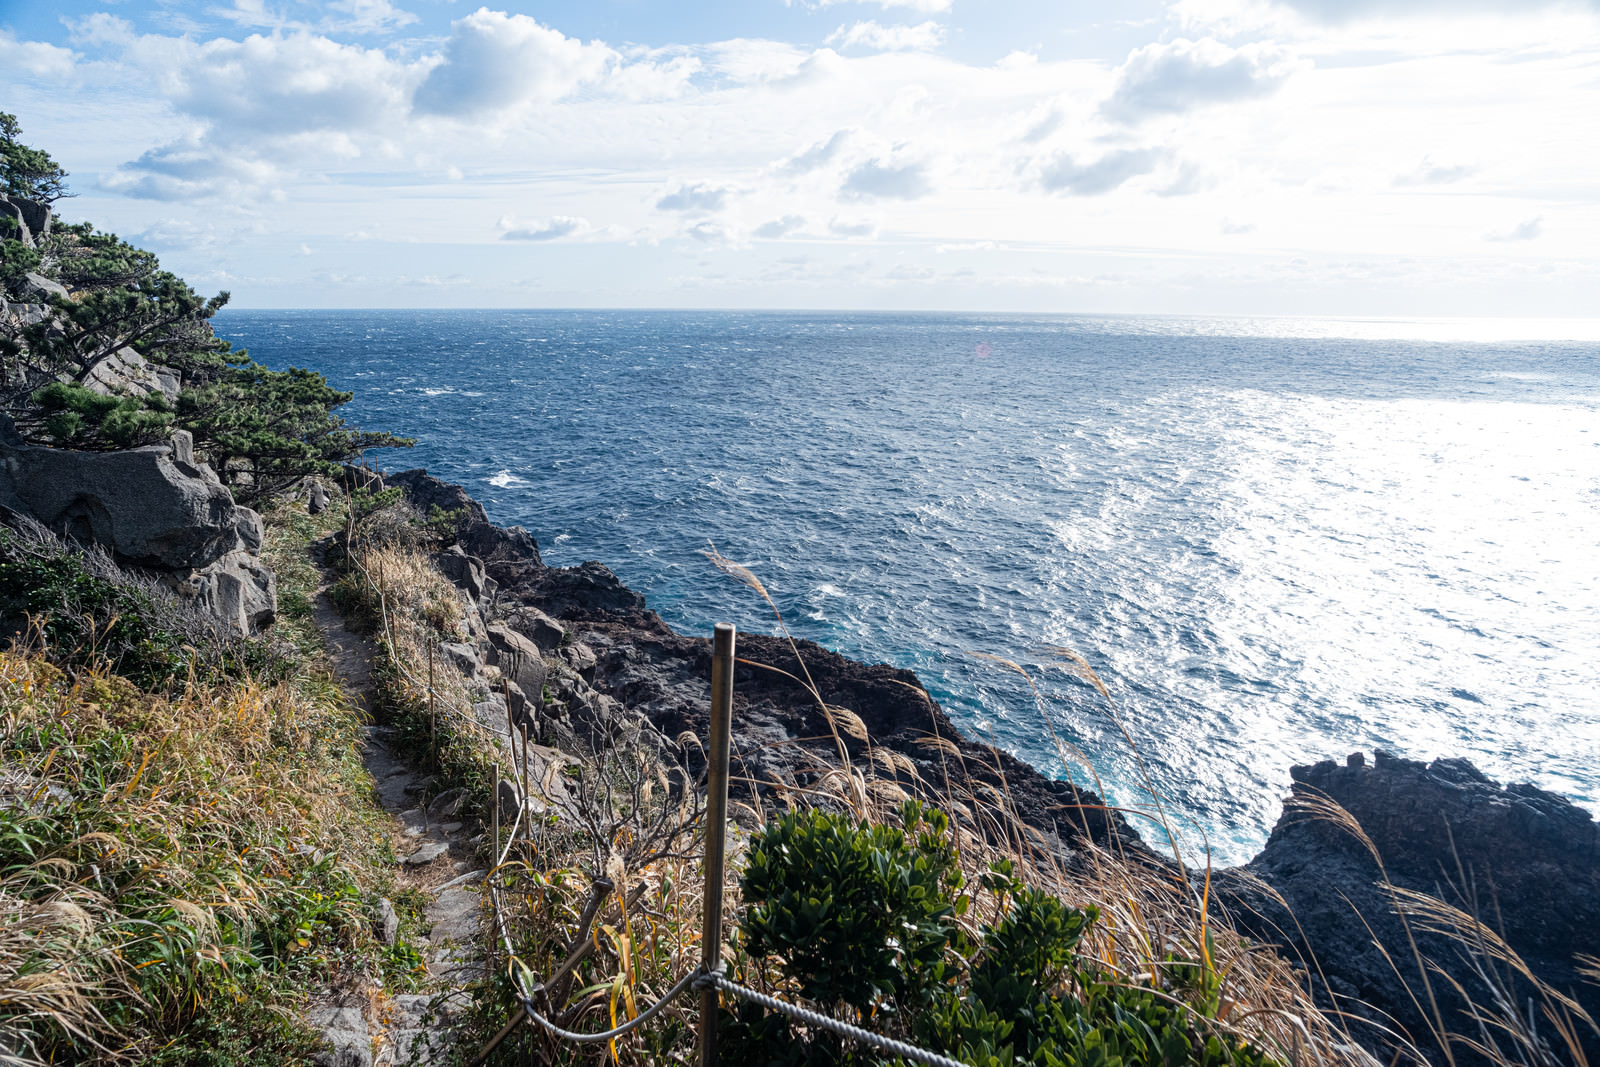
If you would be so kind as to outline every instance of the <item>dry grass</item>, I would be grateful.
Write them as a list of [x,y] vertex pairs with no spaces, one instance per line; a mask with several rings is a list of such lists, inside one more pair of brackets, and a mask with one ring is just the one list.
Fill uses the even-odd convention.
[[274,1013],[294,998],[295,976],[328,975],[371,954],[370,918],[363,896],[387,865],[368,801],[371,786],[357,755],[360,719],[332,685],[240,683],[190,687],[172,696],[146,694],[112,674],[85,671],[70,677],[34,653],[5,652],[0,664],[0,1015],[20,1062],[140,1063],[160,1050],[168,1062],[184,1062],[186,1036],[197,1021],[227,1015],[230,1034],[269,1057],[305,1047],[305,1035]]
[[[703,883],[694,839],[699,834],[698,788],[673,761],[674,745],[643,747],[620,738],[574,776],[562,775],[560,791],[534,780],[531,793],[565,797],[566,817],[531,820],[493,873],[513,954],[497,959],[496,977],[480,996],[480,1038],[494,1032],[517,1009],[510,985],[515,976],[537,990],[540,1010],[572,1029],[601,1030],[632,1017],[699,963]],[[1246,941],[1211,914],[1208,871],[1192,879],[1178,869],[1139,862],[1084,843],[1068,858],[1021,819],[1007,793],[960,773],[945,780],[977,784],[953,795],[935,791],[904,754],[874,745],[859,714],[817,699],[840,759],[816,762],[804,788],[793,782],[758,782],[778,806],[842,808],[865,820],[897,820],[900,802],[910,796],[936,803],[952,814],[952,831],[972,903],[963,920],[973,932],[998,918],[1005,900],[982,889],[980,875],[998,860],[1009,860],[1019,877],[1076,905],[1094,905],[1102,916],[1083,949],[1123,980],[1177,999],[1200,996],[1178,979],[1183,963],[1198,966],[1215,979],[1215,1025],[1295,1063],[1371,1065],[1334,1022],[1315,1008],[1301,978],[1283,957]],[[426,704],[426,683],[420,684],[428,641],[442,637],[433,621],[453,595],[422,554],[412,549],[374,547],[360,553],[360,569],[388,622],[377,626],[393,651],[395,681],[413,710]],[[498,1052],[508,1064],[526,1050],[549,1061],[596,1060],[644,1064],[686,1055],[693,1043],[694,1002],[682,997],[647,1026],[605,1046],[559,1046],[531,1026],[516,1030]],[[517,747],[454,715],[439,728],[454,734],[440,745],[469,751],[475,767],[518,780]],[[743,834],[736,834],[725,893],[725,928],[732,929],[738,916],[737,857]],[[773,603],[758,577],[711,551],[711,561]],[[735,801],[735,814],[746,827],[760,827],[768,811]],[[435,663],[436,703],[463,699]],[[960,761],[961,749],[934,736],[926,742],[943,760]],[[850,761],[844,737],[866,742],[866,759]],[[742,978],[771,988],[775,976],[749,969]],[[1088,667],[1060,650],[1063,668],[1081,673]],[[677,742],[692,749],[700,740],[687,735]],[[794,679],[816,695],[809,676]]]

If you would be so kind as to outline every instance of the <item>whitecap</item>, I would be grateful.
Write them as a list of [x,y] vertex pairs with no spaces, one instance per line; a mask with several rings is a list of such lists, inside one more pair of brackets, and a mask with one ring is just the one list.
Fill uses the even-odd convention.
[[489,484],[502,488],[514,488],[525,487],[531,484],[525,479],[512,473],[507,469],[503,469],[487,480]]

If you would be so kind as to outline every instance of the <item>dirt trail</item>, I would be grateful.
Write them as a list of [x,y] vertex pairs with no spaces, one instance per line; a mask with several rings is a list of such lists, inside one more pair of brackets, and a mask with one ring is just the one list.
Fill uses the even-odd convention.
[[[433,778],[398,756],[388,743],[392,732],[385,725],[369,725],[363,756],[381,804],[391,819],[399,889],[421,888],[429,899],[422,916],[427,939],[419,945],[427,967],[427,990],[390,997],[376,987],[332,992],[317,1000],[307,1017],[323,1033],[329,1048],[318,1058],[327,1067],[426,1067],[447,1062],[448,1017],[471,1002],[466,987],[483,974],[481,885],[485,870],[473,868],[476,849],[470,838],[478,829],[456,817],[464,802],[464,790],[452,790],[429,798]],[[350,630],[328,594],[334,577],[324,569],[324,583],[314,602],[315,618],[341,687],[364,708],[369,707],[374,647],[369,639]],[[391,904],[385,899],[380,905],[383,938],[392,943],[399,923]]]

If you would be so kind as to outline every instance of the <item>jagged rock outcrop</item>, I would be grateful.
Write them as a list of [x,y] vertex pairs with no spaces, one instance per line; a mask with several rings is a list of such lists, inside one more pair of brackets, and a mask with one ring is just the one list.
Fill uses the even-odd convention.
[[[542,682],[519,675],[512,679],[537,707],[531,717],[542,738],[564,745],[597,743],[621,733],[673,738],[689,729],[704,737],[709,704],[710,641],[677,635],[607,567],[595,561],[568,568],[546,567],[525,532],[498,530],[464,491],[417,470],[384,476],[385,485],[403,487],[411,503],[426,514],[432,507],[463,513],[456,548],[437,557],[454,583],[465,592],[485,582],[497,586],[484,657],[508,675],[541,656]],[[1120,814],[1106,810],[1101,799],[1068,783],[1047,779],[1019,760],[965,739],[910,671],[855,662],[808,642],[799,642],[803,670],[788,642],[749,633],[739,637],[741,656],[778,669],[737,668],[734,733],[745,769],[758,781],[805,788],[840,758],[827,719],[815,696],[794,679],[809,673],[824,701],[857,714],[875,746],[895,751],[907,787],[947,798],[1009,796],[1026,821],[1065,856],[1084,834],[1103,844],[1115,841],[1127,854],[1157,862]],[[867,744],[847,729],[839,734],[852,760],[867,761]],[[773,785],[758,785],[757,795],[771,793]],[[474,552],[474,545],[491,547],[489,554]]]
[[[1264,850],[1240,872],[1230,872],[1218,882],[1236,923],[1261,939],[1276,942],[1308,961],[1315,957],[1313,984],[1327,1003],[1362,1016],[1376,1015],[1361,1002],[1389,1013],[1425,1050],[1434,1047],[1429,1024],[1416,1006],[1428,1004],[1405,928],[1395,910],[1396,896],[1381,883],[1384,875],[1403,892],[1421,893],[1478,918],[1512,947],[1540,979],[1600,1019],[1600,987],[1580,972],[1583,956],[1600,957],[1600,823],[1562,797],[1525,784],[1500,786],[1464,759],[1406,760],[1379,751],[1371,763],[1359,752],[1340,765],[1330,761],[1292,768],[1293,793]],[[1409,923],[1422,955],[1443,965],[1458,980],[1471,975],[1472,945],[1438,931],[1440,922],[1415,914]],[[1448,1030],[1479,1037],[1477,1027],[1462,1012],[1465,1003],[1442,978],[1429,976]],[[1328,801],[1343,809],[1383,860],[1383,869],[1348,823],[1329,817]],[[1525,1006],[1531,990],[1525,980],[1509,980],[1517,1002]],[[1600,1051],[1600,1037],[1581,1025],[1592,1063]],[[1473,999],[1487,1004],[1491,995],[1481,982],[1467,978]],[[1261,879],[1280,899],[1249,884],[1240,874]],[[1360,1037],[1377,1048],[1386,1041],[1373,1029]]]
[[16,229],[15,238],[30,248],[36,247],[38,240],[49,233],[52,225],[52,212],[49,205],[41,202],[0,193],[0,215],[13,223]]
[[0,445],[0,509],[30,517],[66,537],[106,547],[120,563],[159,573],[176,591],[195,598],[234,632],[248,633],[273,620],[276,610],[275,578],[260,561],[263,531],[259,514],[234,504],[231,495],[208,466],[195,463],[190,435],[180,431],[169,444],[112,452],[77,452],[19,443],[14,436]]

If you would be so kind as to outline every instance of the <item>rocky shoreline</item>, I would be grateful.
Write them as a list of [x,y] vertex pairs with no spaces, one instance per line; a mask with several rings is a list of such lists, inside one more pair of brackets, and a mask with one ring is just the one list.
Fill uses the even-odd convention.
[[[1462,759],[1415,762],[1379,752],[1292,769],[1293,793],[1264,850],[1247,865],[1214,873],[1212,901],[1246,934],[1301,961],[1321,1004],[1350,1018],[1352,1036],[1382,1057],[1393,1052],[1397,1030],[1426,1052],[1437,1053],[1436,1027],[1489,1041],[1465,1006],[1505,997],[1533,1012],[1529,983],[1500,948],[1500,937],[1538,979],[1596,1019],[1600,1009],[1600,824],[1564,798],[1528,785],[1499,786]],[[1068,870],[1084,837],[1143,865],[1171,865],[1098,797],[963,736],[910,670],[856,662],[808,641],[784,640],[744,633],[735,681],[735,771],[751,799],[812,783],[822,768],[839,764],[839,743],[859,763],[874,749],[892,753],[886,761],[948,803],[980,808],[985,798],[1007,799],[1040,846],[1060,857]],[[548,568],[525,529],[496,527],[466,491],[414,469],[382,477],[421,510],[456,514],[456,546],[439,557],[441,568],[479,606],[509,621],[515,634],[562,668],[519,679],[512,708],[551,743],[583,746],[623,717],[666,738],[706,733],[710,640],[677,635],[603,564]],[[831,729],[816,699],[854,712],[867,735]],[[1575,1025],[1593,1059],[1600,1062],[1600,1037],[1581,1021]],[[1461,988],[1418,963],[1419,956],[1449,970]],[[1332,803],[1349,815],[1343,825],[1322,809]],[[492,659],[510,638],[486,639]]]
[[[1242,933],[1299,961],[1321,1006],[1348,1019],[1353,1037],[1383,1059],[1393,1058],[1396,1031],[1436,1058],[1439,1028],[1485,1043],[1494,1037],[1466,1008],[1499,1000],[1536,1015],[1534,978],[1592,1018],[1600,1014],[1600,823],[1566,799],[1528,785],[1500,786],[1464,760],[1411,761],[1382,752],[1292,769],[1293,792],[1262,853],[1241,867],[1211,873],[1209,899]],[[468,604],[469,641],[440,648],[478,687],[474,708],[486,727],[504,731],[508,719],[524,722],[552,753],[583,753],[623,734],[651,737],[697,771],[698,748],[675,739],[707,734],[710,642],[678,634],[598,561],[562,569],[544,565],[536,540],[520,527],[498,527],[465,491],[416,469],[388,475],[347,467],[351,486],[399,488],[423,515],[450,517],[453,544],[434,559]],[[1127,860],[1205,888],[1205,872],[1182,871],[1097,796],[964,736],[911,671],[854,661],[809,642],[743,634],[735,683],[735,798],[771,805],[784,790],[804,792],[843,761],[877,764],[881,778],[947,807],[997,842],[1022,832],[1071,875],[1088,841]],[[118,562],[156,575],[234,633],[254,632],[273,618],[274,577],[260,560],[260,518],[237,504],[181,434],[170,444],[122,452],[75,453],[33,446],[0,432],[0,511],[105,547]],[[1600,1035],[1580,1019],[1573,1027],[1592,1061],[1600,1063]],[[327,502],[314,482],[306,490],[313,510]]]

